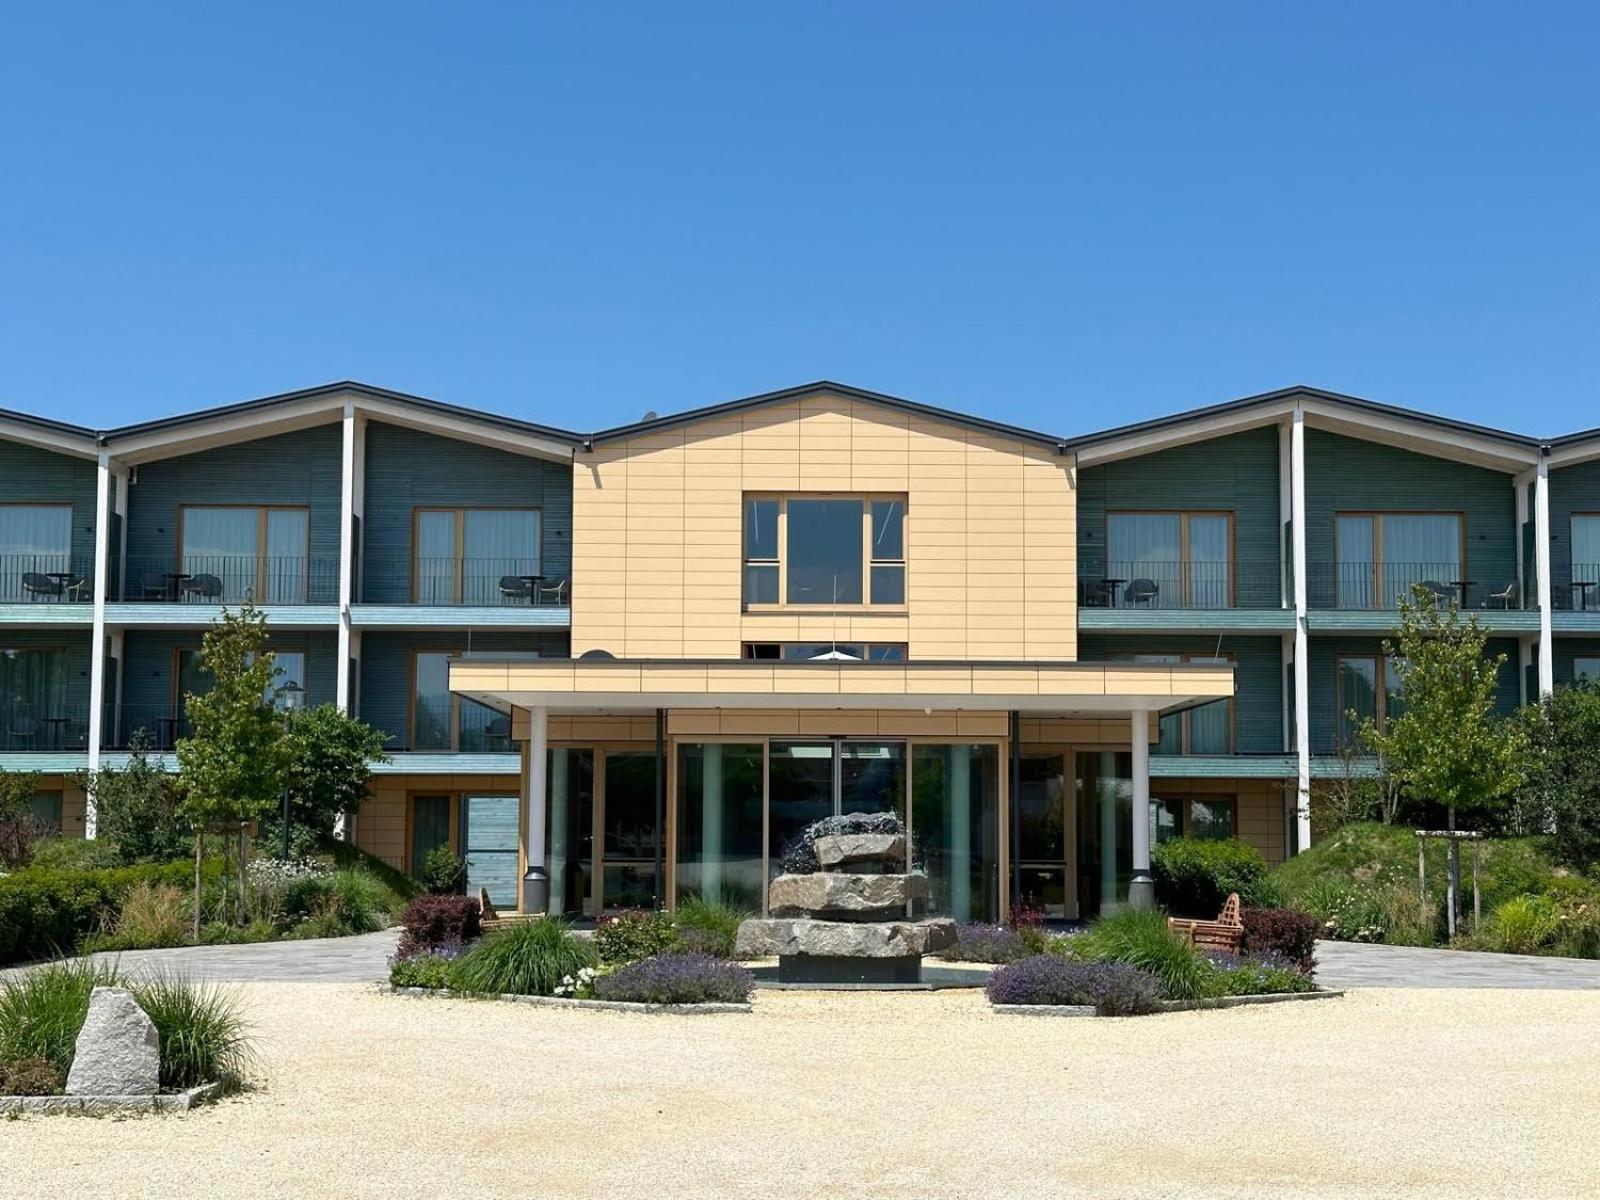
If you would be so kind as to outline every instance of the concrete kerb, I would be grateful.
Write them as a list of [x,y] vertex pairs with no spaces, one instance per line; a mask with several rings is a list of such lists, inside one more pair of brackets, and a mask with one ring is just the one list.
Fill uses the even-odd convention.
[[[1166,1013],[1233,1008],[1242,1006],[1340,998],[1344,991],[1320,989],[1309,992],[1218,997],[1188,1001],[1163,1001],[1156,1012]],[[993,1012],[1008,1015],[1046,1016],[1075,1018],[1099,1016],[1094,1006],[1055,1005],[990,1004]]]
[[651,1014],[708,1015],[752,1012],[752,1006],[750,1002],[736,1003],[659,1004],[512,994],[484,994],[415,987],[397,987],[387,984],[377,984],[379,993],[412,997],[440,997],[471,1000],[507,1002],[554,1008]]
[[70,1113],[80,1115],[110,1115],[130,1113],[175,1112],[187,1111],[199,1104],[215,1098],[221,1093],[222,1083],[213,1082],[175,1093],[134,1096],[0,1096],[0,1115],[31,1113]]

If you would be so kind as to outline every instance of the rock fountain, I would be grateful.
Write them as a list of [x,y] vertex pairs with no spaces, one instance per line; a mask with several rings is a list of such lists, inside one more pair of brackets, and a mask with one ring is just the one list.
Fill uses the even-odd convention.
[[769,917],[748,919],[740,925],[736,953],[743,959],[777,956],[779,983],[916,985],[922,983],[922,957],[955,943],[955,924],[949,919],[920,919],[928,898],[928,877],[911,867],[904,827],[893,812],[830,817],[807,828],[783,859],[784,872],[772,880],[769,890]]

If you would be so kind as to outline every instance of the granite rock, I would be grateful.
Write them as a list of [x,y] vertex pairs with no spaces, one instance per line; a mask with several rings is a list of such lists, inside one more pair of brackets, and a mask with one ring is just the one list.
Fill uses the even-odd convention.
[[74,1058],[64,1090],[68,1096],[135,1096],[156,1094],[159,1084],[159,1037],[155,1026],[127,989],[118,987],[94,987],[85,1020],[77,1038]]

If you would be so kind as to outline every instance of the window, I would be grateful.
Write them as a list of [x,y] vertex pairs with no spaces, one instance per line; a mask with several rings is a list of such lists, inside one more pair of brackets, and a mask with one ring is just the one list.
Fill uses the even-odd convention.
[[876,662],[904,662],[907,657],[907,645],[902,643],[743,643],[742,657],[749,660],[785,661],[789,662],[850,660]]
[[835,605],[902,605],[906,598],[905,499],[901,497],[754,497],[744,499],[744,600],[746,604]]
[[0,601],[18,601],[30,598],[23,587],[23,576],[66,572],[70,569],[73,509],[69,505],[0,504]]
[[1449,589],[1465,578],[1463,523],[1461,514],[1425,513],[1338,514],[1335,519],[1337,607],[1353,609],[1391,608],[1417,584],[1432,583]]
[[[1160,755],[1203,755],[1232,753],[1234,716],[1233,700],[1218,700],[1207,704],[1162,716],[1160,720],[1160,737],[1151,752]],[[1232,664],[1232,656],[1212,656],[1186,653],[1110,655],[1112,661],[1172,664]]]
[[1339,747],[1353,747],[1356,743],[1356,735],[1364,721],[1369,719],[1382,728],[1390,717],[1398,716],[1403,710],[1400,675],[1396,659],[1372,655],[1338,655],[1335,663],[1338,743]]
[[506,577],[526,577],[540,574],[541,548],[541,514],[538,509],[418,509],[415,515],[414,599],[419,604],[488,605],[501,603],[500,581]]
[[191,578],[187,585],[191,594],[228,604],[250,599],[259,603],[302,603],[306,601],[309,570],[309,512],[306,508],[185,506],[181,511],[180,570]]
[[1600,657],[1587,657],[1579,656],[1573,658],[1573,681],[1588,681],[1600,684]]
[[[1570,580],[1574,582],[1600,582],[1600,514],[1573,514],[1570,527],[1571,547]],[[1581,601],[1587,604],[1589,592],[1585,588]]]
[[67,693],[67,651],[62,648],[17,647],[0,645],[0,750],[39,750],[55,748],[65,728]]
[[63,792],[59,790],[35,791],[29,800],[29,810],[32,820],[57,834],[61,832],[63,816]]
[[416,653],[413,658],[412,749],[450,751],[507,751],[511,749],[509,719],[492,708],[452,694],[448,686],[448,664],[456,651],[428,651]]
[[1126,588],[1133,583],[1154,584],[1154,591],[1144,586],[1130,589],[1130,599],[1155,607],[1222,608],[1233,604],[1232,557],[1232,513],[1174,512],[1155,513],[1115,512],[1107,514],[1106,576],[1110,586]]
[[1151,845],[1156,845],[1185,836],[1203,840],[1226,840],[1236,835],[1236,800],[1232,797],[1212,797],[1152,796],[1150,802]]

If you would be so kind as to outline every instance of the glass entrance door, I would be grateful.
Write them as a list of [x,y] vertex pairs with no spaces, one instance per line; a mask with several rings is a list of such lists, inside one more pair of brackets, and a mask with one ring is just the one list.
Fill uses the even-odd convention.
[[623,908],[654,908],[658,902],[655,890],[656,836],[656,759],[653,753],[611,751],[604,754],[601,866],[601,903],[605,911]]
[[771,741],[769,757],[769,823],[768,838],[769,878],[781,873],[781,857],[806,826],[825,817],[846,813],[895,812],[904,819],[906,812],[906,743],[833,739],[824,741]]
[[1078,898],[1080,915],[1085,918],[1110,911],[1126,899],[1131,870],[1132,757],[1129,752],[1105,751],[1079,751],[1075,757],[1075,787],[1078,833]]
[[594,915],[594,754],[592,750],[558,748],[548,751],[547,862],[552,912],[577,916]]
[[1020,897],[1024,906],[1042,911],[1047,918],[1058,919],[1077,916],[1078,906],[1075,889],[1069,889],[1069,842],[1064,754],[1023,754],[1020,761],[1020,787],[1017,801]]

